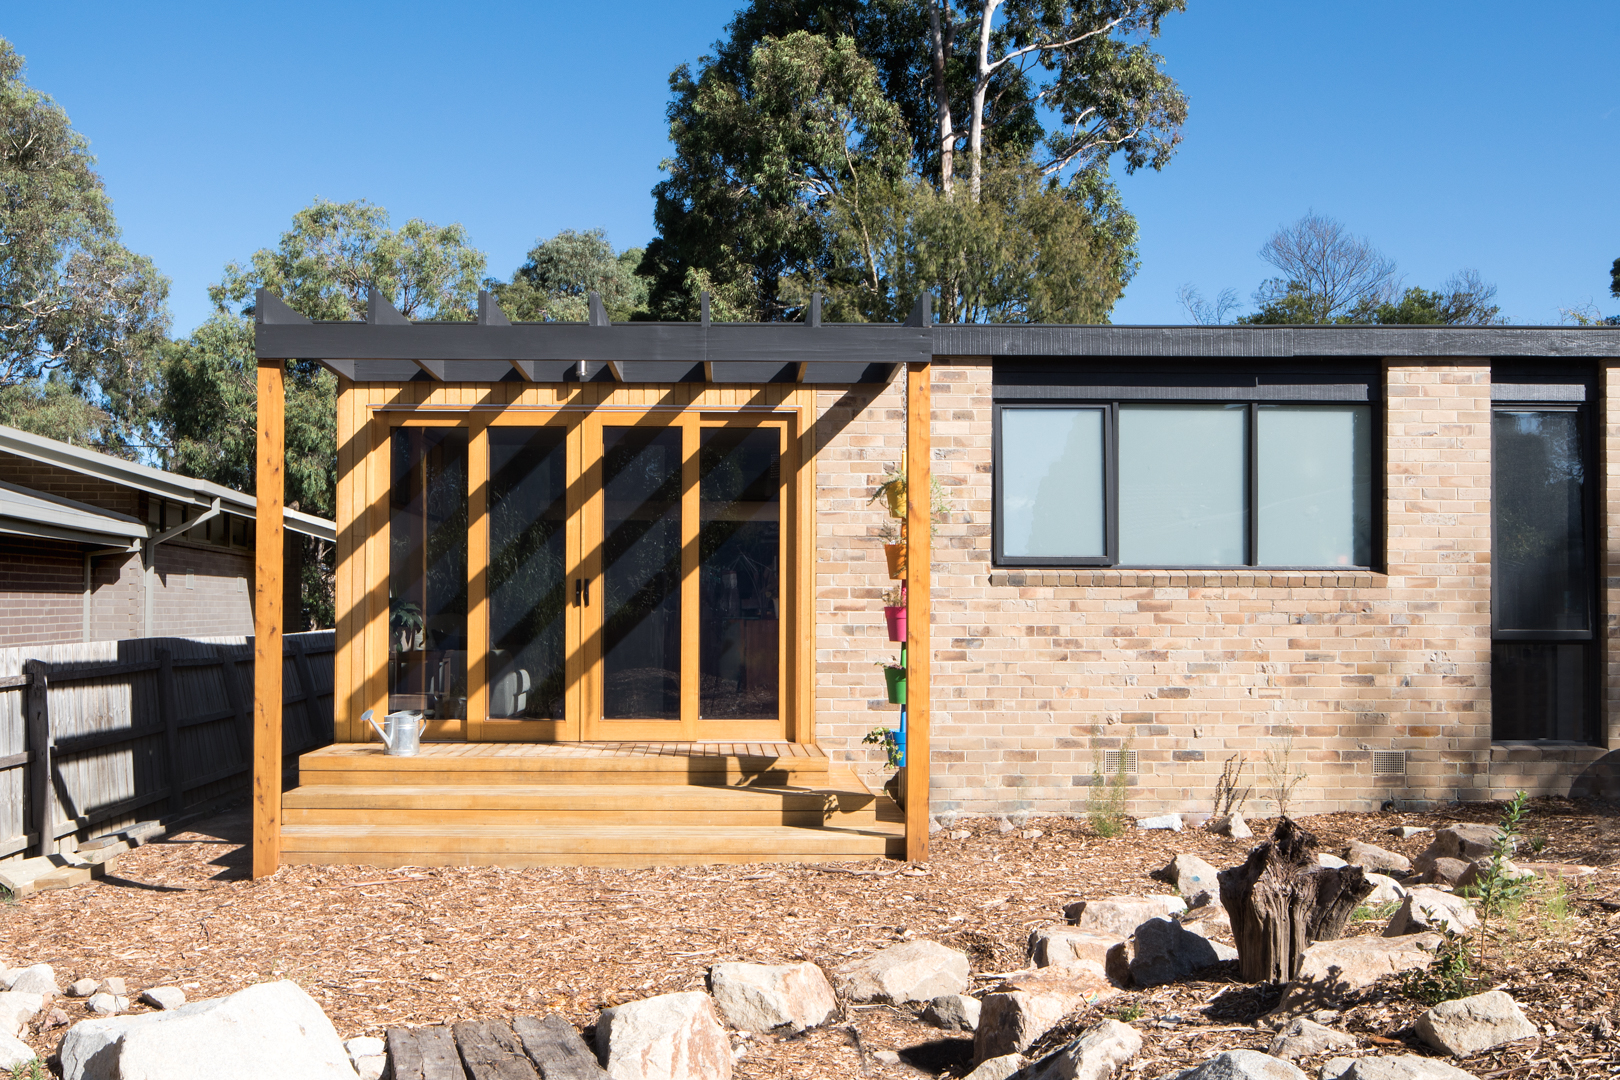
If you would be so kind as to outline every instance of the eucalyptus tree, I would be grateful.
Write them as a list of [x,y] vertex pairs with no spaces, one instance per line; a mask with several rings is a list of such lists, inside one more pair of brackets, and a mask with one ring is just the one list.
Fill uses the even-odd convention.
[[491,281],[487,282],[508,318],[519,321],[585,321],[588,316],[588,292],[597,291],[611,319],[625,322],[644,312],[647,300],[647,281],[636,273],[645,251],[637,247],[616,253],[602,229],[580,231],[565,229],[548,239],[536,242],[509,282]]

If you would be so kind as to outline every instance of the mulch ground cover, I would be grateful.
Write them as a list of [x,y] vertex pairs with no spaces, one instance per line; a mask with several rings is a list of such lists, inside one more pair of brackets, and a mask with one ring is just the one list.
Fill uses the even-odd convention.
[[[967,952],[979,987],[1023,965],[1029,929],[1062,921],[1062,906],[1076,899],[1170,890],[1149,876],[1179,852],[1196,853],[1221,868],[1238,864],[1253,844],[1203,832],[1128,831],[1105,839],[1080,819],[1032,818],[1008,833],[991,819],[962,819],[965,839],[937,833],[926,868],[880,861],[830,866],[753,865],[646,869],[285,867],[268,879],[247,879],[246,814],[240,810],[122,857],[107,877],[87,886],[47,893],[0,906],[0,961],[53,964],[60,982],[123,975],[133,991],[160,984],[182,984],[192,999],[222,995],[264,979],[293,978],[322,1004],[343,1037],[381,1033],[387,1027],[558,1012],[585,1028],[603,1007],[656,994],[703,988],[706,968],[720,961],[814,961],[828,969],[897,941],[929,937]],[[1459,1063],[1480,1077],[1605,1077],[1620,1069],[1620,811],[1605,804],[1547,800],[1532,802],[1520,859],[1588,864],[1599,870],[1561,890],[1541,889],[1491,932],[1482,986],[1511,992],[1543,1034]],[[739,1079],[954,1076],[967,1072],[971,1043],[923,1025],[913,1007],[847,1007],[839,1021],[797,1036],[757,1035],[740,1040]],[[1276,992],[1240,983],[1232,962],[1203,972],[1200,979],[1131,993],[1075,1015],[1044,1041],[1048,1046],[1104,1015],[1127,1019],[1143,1033],[1146,1046],[1125,1075],[1150,1080],[1237,1046],[1264,1050],[1272,1035],[1253,1022],[1275,1004]],[[1330,852],[1357,838],[1415,857],[1429,838],[1396,839],[1391,826],[1495,821],[1499,807],[1467,804],[1435,813],[1333,814],[1301,819]],[[1387,979],[1345,1012],[1338,1024],[1381,1052],[1424,1052],[1409,1025],[1422,1010]],[[24,1035],[43,1055],[54,1051],[64,1031],[37,1027]],[[77,1022],[83,1003],[58,1000]],[[1351,933],[1382,929],[1369,919]],[[899,1064],[874,1056],[898,1050]]]

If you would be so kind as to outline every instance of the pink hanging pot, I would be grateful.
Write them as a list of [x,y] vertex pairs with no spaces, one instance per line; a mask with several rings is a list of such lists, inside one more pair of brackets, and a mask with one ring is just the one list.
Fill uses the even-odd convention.
[[903,606],[885,606],[883,610],[887,625],[889,640],[893,642],[904,642],[907,637],[907,607]]

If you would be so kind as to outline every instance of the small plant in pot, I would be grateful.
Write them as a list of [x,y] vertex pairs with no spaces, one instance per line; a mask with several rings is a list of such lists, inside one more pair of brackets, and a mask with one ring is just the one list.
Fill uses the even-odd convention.
[[[891,519],[899,523],[898,528],[891,522],[886,522],[880,534],[883,538],[889,574],[892,579],[904,579],[906,575],[906,497],[907,487],[904,458],[900,464],[883,475],[869,502],[883,500]],[[938,478],[931,474],[929,508],[931,536],[950,511],[950,506]]]
[[877,664],[883,671],[887,687],[889,703],[902,705],[906,704],[906,667],[898,662],[885,662],[881,661]]
[[885,591],[883,595],[883,609],[890,642],[905,642],[907,635],[907,612],[904,584]]

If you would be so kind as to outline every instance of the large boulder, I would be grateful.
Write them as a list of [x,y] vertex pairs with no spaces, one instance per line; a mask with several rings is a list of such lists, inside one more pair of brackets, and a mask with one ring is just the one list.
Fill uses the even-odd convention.
[[1464,998],[1440,1003],[1421,1015],[1413,1024],[1413,1029],[1426,1044],[1456,1057],[1469,1057],[1507,1042],[1535,1036],[1538,1031],[1511,997],[1499,989]]
[[834,983],[839,993],[848,1001],[860,1003],[875,1002],[898,1004],[929,1001],[938,996],[962,992],[969,983],[969,962],[966,954],[932,941],[919,940],[898,944],[838,968],[834,975]]
[[1420,871],[1415,879],[1417,883],[1453,887],[1469,869],[1471,863],[1458,859],[1442,857],[1431,861]]
[[1106,979],[1084,969],[1044,968],[1011,976],[981,998],[981,1012],[974,1042],[974,1061],[981,1062],[996,1057],[1023,1051],[1075,1009],[1115,996],[1121,992]]
[[1139,926],[1126,946],[1127,966],[1132,982],[1141,987],[1158,986],[1178,980],[1196,971],[1224,961],[1238,959],[1237,949],[1213,941],[1170,918],[1161,916],[1147,921]]
[[1083,967],[1101,973],[1108,971],[1110,952],[1121,946],[1121,939],[1106,934],[1064,926],[1044,926],[1032,930],[1027,941],[1027,953],[1029,961],[1034,967]]
[[1148,896],[1114,896],[1096,900],[1082,900],[1065,905],[1064,912],[1067,922],[1081,929],[1111,936],[1121,941],[1129,938],[1141,924],[1156,917],[1177,915],[1188,907],[1181,897],[1168,895]]
[[1320,1070],[1319,1080],[1477,1080],[1476,1076],[1441,1060],[1410,1054],[1392,1056],[1366,1057],[1357,1059],[1345,1057],[1333,1058]]
[[[1455,880],[1455,888],[1460,891],[1481,889],[1492,871],[1492,859],[1484,858],[1470,863],[1467,869]],[[1536,877],[1535,873],[1521,868],[1509,860],[1504,859],[1501,866],[1502,878],[1510,883]]]
[[0,1033],[16,1036],[20,1034],[22,1028],[42,1010],[47,999],[43,995],[17,991],[0,992]]
[[959,994],[937,996],[924,1010],[921,1017],[927,1023],[947,1031],[961,1031],[971,1033],[977,1029],[981,1013],[981,1003],[975,998]]
[[1204,825],[1206,829],[1219,835],[1223,835],[1235,839],[1245,839],[1253,837],[1253,833],[1241,813],[1234,813],[1213,818]]
[[1155,877],[1176,887],[1181,897],[1189,900],[1203,892],[1218,897],[1217,868],[1202,858],[1191,854],[1178,854],[1164,868],[1154,873]]
[[1290,1062],[1254,1050],[1239,1049],[1220,1052],[1200,1066],[1174,1074],[1176,1080],[1309,1080],[1306,1074]]
[[1421,873],[1427,873],[1436,859],[1444,858],[1454,859],[1469,863],[1490,855],[1497,840],[1501,835],[1500,829],[1495,826],[1484,824],[1456,824],[1439,829],[1427,848],[1414,861],[1414,869]]
[[87,1020],[70,1029],[59,1047],[63,1080],[216,1080],[227,1075],[235,1080],[355,1080],[356,1075],[337,1033],[319,1005],[291,980],[258,984],[225,997],[195,1002],[175,1010]]
[[1425,932],[1443,932],[1448,929],[1456,933],[1465,934],[1478,926],[1478,920],[1467,898],[1433,889],[1420,887],[1410,890],[1384,931],[1383,937],[1396,937]]
[[1364,876],[1374,887],[1373,892],[1363,899],[1363,904],[1376,905],[1401,901],[1407,894],[1407,889],[1392,878],[1379,873],[1369,873]]
[[25,1076],[24,1069],[37,1058],[35,1051],[14,1035],[0,1031],[0,1068],[8,1071],[16,1077]]
[[1031,1080],[1107,1080],[1140,1051],[1143,1039],[1132,1027],[1117,1020],[1109,1019],[1089,1027],[1078,1037],[1028,1068],[1025,1075]]
[[1377,873],[1404,876],[1412,871],[1412,862],[1404,856],[1370,844],[1352,840],[1345,849],[1344,857],[1348,863],[1359,866],[1369,873]]
[[1437,933],[1404,935],[1396,938],[1365,936],[1311,943],[1303,955],[1298,976],[1287,985],[1276,1012],[1282,1016],[1334,1006],[1348,994],[1371,985],[1383,976],[1406,971],[1425,969],[1433,960],[1433,952],[1443,939]]
[[820,1025],[837,1012],[837,1005],[833,990],[821,968],[810,962],[788,965],[767,965],[748,963],[722,963],[710,968],[709,989],[726,1023],[738,1030],[763,1032],[784,1026],[800,1031]]
[[595,1035],[597,1054],[614,1080],[730,1080],[733,1061],[729,1039],[720,1024],[711,997],[698,991],[663,995],[624,1004],[603,1011],[598,1017]]
[[1330,1050],[1355,1048],[1357,1040],[1351,1035],[1325,1026],[1305,1017],[1295,1019],[1276,1035],[1266,1052],[1270,1055],[1291,1061],[1324,1053]]
[[982,1062],[963,1078],[963,1080],[1008,1080],[1018,1074],[1027,1062],[1022,1055],[1014,1053],[1000,1056]]
[[50,964],[39,963],[25,968],[11,970],[5,975],[7,991],[37,994],[46,997],[58,995],[61,991],[57,984],[54,970]]
[[1219,900],[1217,894],[1205,894],[1195,899],[1201,900],[1176,917],[1179,922],[1190,929],[1205,936],[1210,936],[1217,933],[1231,935],[1230,915]]

